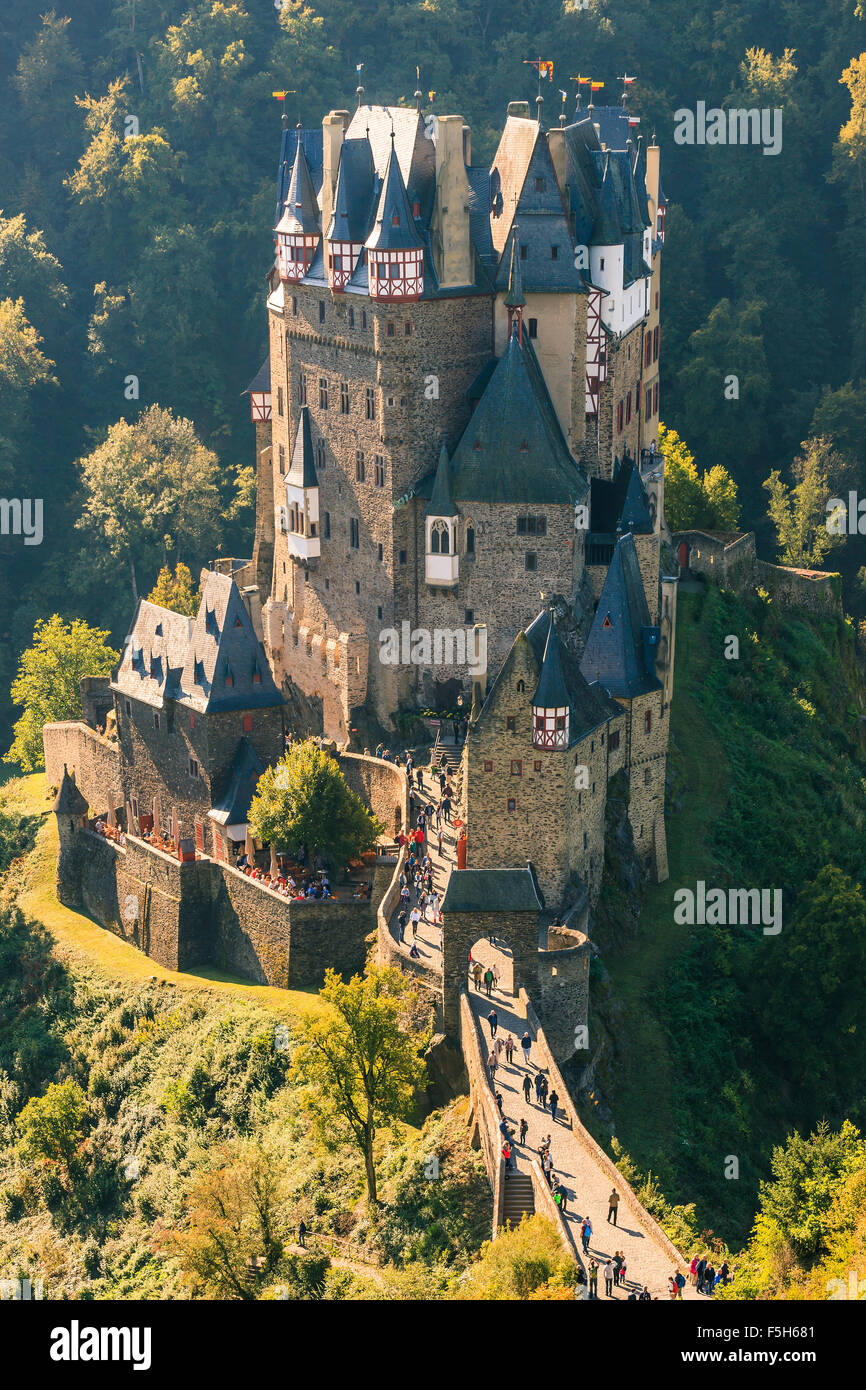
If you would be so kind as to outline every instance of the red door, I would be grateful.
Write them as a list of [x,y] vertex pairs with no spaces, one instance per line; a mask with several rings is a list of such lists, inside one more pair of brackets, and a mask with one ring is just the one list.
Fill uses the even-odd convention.
[[680,566],[684,569],[688,567],[689,551],[689,547],[687,542],[683,541],[680,545],[679,550],[679,560]]

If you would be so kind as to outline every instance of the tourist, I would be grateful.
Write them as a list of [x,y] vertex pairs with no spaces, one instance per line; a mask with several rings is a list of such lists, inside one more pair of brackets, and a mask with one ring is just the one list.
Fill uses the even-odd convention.
[[519,1142],[522,1147],[525,1144],[528,1130],[528,1123],[525,1117],[522,1117],[520,1123],[520,1131]]
[[715,1283],[715,1269],[711,1262],[707,1266],[704,1279],[704,1291],[705,1295],[712,1297],[714,1293]]
[[652,1297],[648,1289],[648,1285],[644,1285],[642,1290],[639,1295],[638,1301],[651,1301]]
[[697,1275],[698,1255],[694,1254],[690,1263],[689,1270],[689,1282],[694,1286],[697,1284]]
[[513,1062],[514,1044],[514,1040],[511,1034],[509,1033],[506,1039],[505,1045],[506,1059],[510,1066]]
[[414,941],[410,944],[409,957],[413,959],[420,959],[420,953]]
[[548,1183],[549,1188],[553,1184],[553,1160],[548,1147],[542,1159],[542,1168]]
[[717,1277],[717,1282],[721,1282],[724,1286],[729,1282],[730,1274],[730,1268],[727,1259],[725,1259],[720,1268]]
[[668,1298],[671,1300],[676,1300],[677,1296],[677,1288],[673,1276],[670,1276],[668,1280]]
[[702,1255],[699,1260],[696,1267],[696,1289],[698,1293],[702,1293],[705,1274],[707,1266],[707,1259],[706,1255]]
[[504,1045],[501,1038],[497,1037],[494,1042],[492,1049],[496,1057],[498,1065]]
[[491,1083],[493,1085],[498,1064],[498,1060],[495,1053],[491,1053],[488,1059],[487,1066],[488,1076]]
[[498,1017],[495,1010],[492,1007],[487,1017],[490,1029],[491,1038],[495,1038],[498,1026]]
[[447,775],[443,765],[440,769],[438,776],[440,791],[440,795],[444,795],[444,792],[447,780]]
[[523,1051],[525,1065],[529,1065],[530,1061],[531,1041],[532,1041],[528,1030],[526,1030],[521,1039],[521,1047]]
[[506,1140],[502,1147],[502,1154],[505,1160],[506,1168],[507,1171],[513,1171],[515,1166],[510,1143]]
[[384,751],[384,746],[381,742],[376,745],[375,756],[377,758],[381,758]]
[[546,1110],[547,1105],[548,1082],[545,1073],[539,1073],[540,1081],[537,1087],[540,1093],[540,1101],[542,1108]]
[[534,1080],[534,1084],[537,1104],[544,1106],[543,1105],[543,1075],[541,1072],[537,1072]]
[[417,785],[419,790],[423,789],[423,776],[422,769],[419,767],[416,772],[416,777]]
[[553,1200],[557,1207],[561,1210],[562,1208],[562,1188],[558,1181],[557,1181],[552,1190]]
[[674,1277],[677,1288],[677,1296],[680,1301],[682,1301],[682,1292],[686,1282],[685,1277],[679,1269],[676,1269],[674,1273]]
[[619,1251],[615,1251],[613,1258],[614,1280],[614,1285],[619,1287],[620,1279],[620,1275],[623,1264],[623,1258]]
[[503,1099],[501,1091],[496,1090],[495,1094],[495,1098],[498,1109],[501,1116],[503,1113]]
[[410,923],[413,942],[415,940],[417,932],[418,923],[421,917],[421,912],[418,906],[416,905],[410,914]]
[[472,973],[476,991],[480,992],[482,983],[482,970],[481,963],[475,960],[472,965]]
[[609,1208],[607,1220],[616,1226],[617,1224],[617,1211],[619,1200],[619,1194],[617,1190],[613,1188],[608,1198]]
[[494,989],[498,991],[500,979],[500,972],[497,965],[495,963],[491,966],[493,977],[493,983]]
[[405,909],[401,909],[397,917],[397,921],[399,937],[399,942],[403,944],[405,937],[405,929],[407,922],[407,915]]
[[301,1219],[298,1226],[298,1242],[302,1249],[305,1249],[305,1242],[307,1230],[306,1224],[303,1219]]
[[549,1098],[551,1117],[554,1122],[556,1121],[556,1117],[558,1104],[558,1094],[554,1089],[550,1094]]
[[596,1260],[592,1259],[589,1264],[588,1268],[589,1278],[589,1295],[590,1299],[598,1299],[597,1287],[598,1269],[598,1264]]
[[446,824],[450,824],[451,802],[451,798],[447,795],[441,800],[441,808],[443,817]]
[[443,832],[439,823],[439,816],[437,811],[437,831],[438,853],[441,858],[443,851]]
[[532,1083],[528,1074],[523,1077],[523,1091],[526,1104],[531,1104],[531,1089]]
[[486,989],[487,997],[491,997],[491,993],[493,982],[493,974],[489,966],[485,971],[483,977]]
[[607,1297],[612,1297],[612,1290],[614,1275],[614,1265],[609,1258],[603,1269],[606,1294]]
[[592,1234],[592,1227],[590,1219],[587,1215],[583,1219],[580,1226],[580,1231],[583,1253],[587,1254],[590,1239]]

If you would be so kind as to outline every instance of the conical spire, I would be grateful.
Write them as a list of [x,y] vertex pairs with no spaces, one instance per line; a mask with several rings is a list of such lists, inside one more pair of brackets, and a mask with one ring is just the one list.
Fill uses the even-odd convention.
[[416,230],[394,145],[394,135],[392,130],[390,152],[374,226],[365,244],[370,250],[403,250],[420,248],[423,244]]
[[308,489],[318,486],[311,432],[309,409],[305,405],[301,411],[289,472],[286,476],[286,482],[294,486]]
[[290,234],[320,235],[320,219],[318,205],[301,138],[301,127],[297,129],[297,148],[283,214],[277,226],[277,231]]
[[74,777],[70,775],[66,764],[64,764],[63,775],[53,807],[54,813],[75,816],[86,814],[88,808],[88,802],[77,787]]
[[452,500],[450,482],[450,464],[446,447],[443,439],[438,462],[434,485],[430,501],[424,514],[442,517],[453,517],[458,515],[458,511]]
[[567,708],[571,702],[562,672],[558,639],[552,613],[550,613],[548,631],[539,681],[532,702],[533,707],[548,709]]
[[525,304],[520,266],[518,239],[518,227],[515,223],[512,229],[512,242],[508,289],[504,301],[506,308],[511,309],[522,308]]

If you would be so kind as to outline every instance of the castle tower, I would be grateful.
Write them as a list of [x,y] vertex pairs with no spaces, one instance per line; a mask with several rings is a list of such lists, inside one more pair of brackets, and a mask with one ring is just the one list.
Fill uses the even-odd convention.
[[298,127],[297,148],[284,210],[275,230],[277,261],[280,277],[284,281],[297,281],[302,279],[315,254],[321,235],[319,210],[301,138],[302,130]]
[[458,541],[458,510],[452,501],[449,480],[450,466],[446,447],[443,440],[431,499],[426,509],[425,538],[425,579],[429,585],[441,587],[452,587],[457,584],[459,576]]
[[366,241],[370,296],[381,302],[408,301],[420,298],[424,288],[423,243],[417,231],[394,147],[394,136],[392,131],[390,153],[374,226]]
[[302,407],[290,468],[285,480],[286,496],[286,519],[289,553],[306,564],[318,559],[321,552],[319,533],[319,490],[314,460],[309,411],[307,407]]
[[569,697],[562,673],[558,642],[551,614],[540,677],[532,701],[533,731],[533,747],[540,749],[564,749],[568,747],[570,738],[569,721]]
[[67,906],[74,907],[79,905],[80,897],[78,835],[87,822],[88,803],[78,788],[65,763],[63,776],[52,808],[56,818],[59,842],[56,884],[58,900]]

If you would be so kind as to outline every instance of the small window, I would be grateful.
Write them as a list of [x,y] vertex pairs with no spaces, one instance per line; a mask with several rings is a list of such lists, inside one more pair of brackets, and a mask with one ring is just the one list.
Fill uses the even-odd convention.
[[367,315],[366,310],[361,310],[361,331],[366,332],[367,330]]
[[611,731],[608,745],[610,753],[618,750],[620,743],[620,732],[616,729],[615,731]]
[[536,318],[530,317],[528,321],[529,335],[530,339],[537,339],[538,335],[538,322]]
[[383,607],[378,605],[377,610],[377,619],[382,622],[383,619]]
[[349,392],[349,387],[347,382],[344,381],[340,383],[340,412],[343,414],[348,414],[350,409]]
[[531,572],[537,571],[537,556],[536,552],[528,551],[525,554],[525,570]]
[[464,621],[466,625],[470,625],[474,623],[474,609],[466,608],[464,614]]
[[160,729],[160,716],[158,712],[154,712],[154,726],[157,731]]
[[524,244],[520,244],[520,260],[527,260],[527,246]]
[[411,321],[405,321],[404,326],[404,336],[410,336],[413,331],[413,326]]
[[657,416],[659,408],[659,383],[656,382],[653,389],[653,414]]
[[551,245],[551,259],[555,261],[558,260],[558,255],[559,249],[558,245]]
[[621,433],[623,429],[624,417],[624,402],[620,400],[617,410],[617,429],[618,433]]
[[356,580],[355,583],[355,590],[356,596],[359,596],[361,591],[360,581]]
[[648,766],[644,771],[644,784],[648,786],[651,784],[651,770]]
[[382,456],[376,454],[374,462],[374,474],[375,486],[381,488],[385,487],[385,462]]
[[542,762],[539,760],[534,760],[534,771],[539,773],[542,769]]
[[326,378],[319,378],[319,402],[320,408],[324,410],[328,409],[328,382]]
[[365,482],[365,465],[364,452],[361,450],[356,450],[356,481]]
[[316,466],[319,470],[325,467],[325,448],[324,439],[317,440],[316,449]]
[[407,562],[407,553],[405,549],[401,549],[398,556],[399,564],[404,566]]
[[466,553],[469,555],[474,555],[475,549],[475,531],[473,526],[467,526],[466,533]]
[[383,562],[384,556],[384,551],[383,544],[379,542],[377,549],[377,556],[379,563]]
[[278,464],[279,472],[281,476],[285,474],[285,448],[281,443],[278,447]]
[[388,321],[386,331],[388,337],[392,337],[395,336],[395,326],[393,321]]
[[514,798],[509,798],[507,801],[507,811],[511,813],[516,811],[516,802]]
[[516,716],[506,716],[506,731],[516,731]]
[[329,511],[325,511],[323,519],[323,539],[330,539],[331,535],[331,517]]
[[298,313],[298,301],[297,296],[292,296],[292,315],[297,317]]
[[375,400],[375,388],[367,386],[365,396],[365,412],[367,421],[376,419]]
[[511,776],[522,776],[522,760],[511,760]]
[[298,385],[298,401],[300,406],[307,406],[307,387],[306,376],[303,372],[299,374]]
[[604,271],[605,267],[605,258],[601,256],[600,261],[600,270]]
[[652,713],[648,710],[645,714],[645,718],[644,722],[645,726],[645,732],[648,736],[651,732],[652,724]]
[[282,385],[277,387],[277,403],[278,415],[282,417],[284,413],[284,394]]
[[360,544],[360,523],[358,518],[350,518],[350,546],[354,549],[358,549]]
[[484,772],[493,772],[493,765],[492,761],[484,761],[483,768]]
[[131,701],[127,699],[125,702],[125,708],[127,716],[131,716],[132,710]]
[[348,308],[348,327],[353,330],[355,326],[355,312],[353,307]]
[[195,758],[191,757],[189,759],[189,776],[194,779],[197,779],[199,775],[199,766],[198,762]]
[[318,316],[320,325],[325,323],[325,301],[321,299],[318,303]]
[[517,681],[516,689],[518,693],[525,693],[525,680],[521,679]]
[[546,178],[542,176],[535,177],[535,192],[542,192],[546,191]]
[[632,393],[629,391],[626,398],[626,408],[625,419],[627,425],[630,422],[632,409]]
[[585,851],[588,847],[588,836],[587,832],[583,832],[583,847]]

